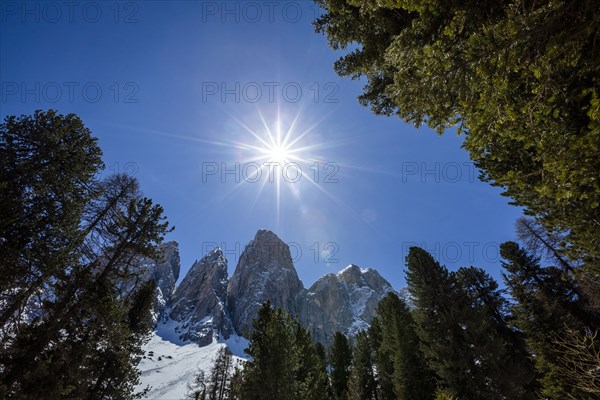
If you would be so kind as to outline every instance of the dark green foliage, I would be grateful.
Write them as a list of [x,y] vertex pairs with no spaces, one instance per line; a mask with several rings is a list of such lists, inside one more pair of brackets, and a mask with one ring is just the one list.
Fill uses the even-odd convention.
[[334,396],[332,387],[331,383],[331,379],[328,372],[328,366],[327,356],[325,348],[322,344],[317,342],[315,344],[315,348],[316,354],[319,360],[318,368],[321,370],[319,374],[324,375],[325,379],[321,387],[323,391],[320,397],[321,399],[334,400]]
[[246,353],[253,358],[245,364],[244,371],[243,393],[242,397],[244,400],[261,399],[280,400],[293,399],[297,389],[297,385],[295,381],[295,373],[298,363],[297,356],[294,346],[294,330],[291,318],[281,309],[276,310],[272,309],[270,302],[266,302],[258,312],[257,318],[253,321],[253,331],[249,337],[250,343]]
[[296,398],[299,400],[322,400],[327,399],[328,394],[330,393],[329,380],[323,359],[319,355],[317,346],[312,341],[309,332],[301,326],[299,322],[295,321],[296,328],[295,331],[295,347],[298,357],[298,364],[295,378],[298,383],[298,394]]
[[427,366],[423,355],[419,347],[419,339],[416,333],[413,318],[406,304],[393,293],[389,293],[378,305],[375,318],[372,323],[369,332],[376,347],[376,360],[380,392],[380,399],[415,400],[432,400],[436,384],[433,373]]
[[[5,398],[130,398],[138,381],[136,362],[141,355],[141,346],[152,328],[151,314],[155,289],[154,282],[141,282],[138,277],[145,271],[137,264],[140,257],[156,257],[155,248],[168,230],[161,208],[140,195],[137,180],[122,174],[99,181],[96,177],[101,166],[100,151],[90,133],[75,115],[62,116],[51,111],[36,113],[33,117],[9,118],[0,127],[0,149],[2,156],[1,185],[10,189],[1,193],[14,214],[2,214],[0,231],[2,254],[2,271],[7,273],[0,289],[0,391]],[[20,221],[10,220],[16,215]]]
[[586,258],[586,267],[597,284],[600,280],[600,185],[597,174],[600,169],[600,47],[600,10],[596,0],[569,1],[565,0],[450,1],[384,0],[315,0],[327,12],[315,21],[316,31],[326,34],[333,49],[353,49],[334,63],[338,75],[354,78],[365,77],[367,81],[359,101],[378,114],[397,116],[417,126],[424,123],[440,132],[456,125],[466,135],[464,146],[481,171],[483,180],[505,189],[505,194],[538,218],[547,231],[564,233],[567,240],[565,248],[572,259]]
[[366,331],[362,331],[356,336],[353,357],[353,363],[350,376],[348,392],[348,400],[379,400],[377,386],[375,367],[375,356],[372,342]]
[[[555,276],[567,285],[571,295],[577,301],[570,307],[572,313],[584,323],[590,329],[595,330],[600,329],[600,282],[594,278],[594,274],[585,268],[586,259],[570,259],[566,256],[563,246],[565,239],[565,234],[552,233],[545,231],[539,222],[531,218],[518,218],[516,225],[517,235],[519,240],[530,255],[556,267]],[[529,272],[530,277],[536,276],[537,272],[552,271],[538,268]]]
[[368,334],[372,344],[374,353],[374,361],[376,372],[377,390],[378,400],[394,400],[396,397],[394,390],[394,381],[393,377],[394,371],[394,366],[391,355],[387,349],[385,349],[382,325],[387,325],[387,323],[381,324],[379,320],[375,318],[368,330]]
[[462,268],[452,273],[440,265],[423,249],[412,247],[407,258],[407,281],[416,306],[414,316],[422,349],[429,365],[437,375],[449,394],[466,399],[530,399],[533,395],[533,372],[520,333],[509,328],[506,319],[506,302],[499,293],[496,283],[482,270],[474,268]]
[[526,334],[528,344],[534,354],[536,368],[540,375],[543,395],[551,399],[562,399],[566,398],[583,399],[589,398],[589,394],[573,386],[570,378],[571,372],[582,357],[578,356],[569,362],[565,363],[561,362],[561,352],[560,339],[574,336],[576,332],[583,332],[597,329],[598,320],[590,317],[577,293],[577,285],[570,275],[568,270],[552,266],[542,267],[539,259],[512,241],[501,245],[502,264],[506,271],[505,280],[512,296],[517,302],[513,306],[513,313],[515,317],[515,325]]
[[94,195],[90,187],[94,185],[94,177],[102,166],[101,153],[96,140],[78,117],[72,114],[62,116],[51,110],[47,112],[37,111],[33,116],[7,117],[0,127],[0,265],[3,274],[0,283],[0,327],[6,329],[9,322],[18,321],[26,303],[32,295],[51,281],[64,278],[65,266],[77,262],[75,250],[83,240],[78,230],[84,208]]
[[334,336],[333,343],[330,350],[331,382],[333,393],[335,399],[346,399],[347,395],[348,382],[350,374],[350,369],[352,362],[352,349],[348,340],[342,333],[336,332]]
[[243,381],[241,391],[241,398],[245,400],[258,399],[271,399],[276,400],[283,399],[326,399],[329,392],[329,382],[323,359],[319,354],[317,346],[312,342],[308,331],[281,309],[273,310],[268,301],[259,310],[257,318],[253,322],[253,331],[250,336],[250,345],[245,352],[253,358],[246,363],[243,372]]

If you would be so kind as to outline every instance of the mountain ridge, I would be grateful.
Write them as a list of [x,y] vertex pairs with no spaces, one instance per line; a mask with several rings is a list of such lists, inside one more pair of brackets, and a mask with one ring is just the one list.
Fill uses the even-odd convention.
[[[377,304],[388,292],[395,292],[388,281],[373,268],[364,268],[351,264],[336,273],[329,273],[322,276],[309,287],[305,288],[294,267],[289,247],[272,231],[260,228],[253,239],[245,246],[232,275],[228,276],[228,261],[220,248],[216,247],[194,263],[178,286],[172,288],[172,293],[159,293],[164,304],[157,320],[159,324],[167,324],[173,327],[182,342],[192,342],[204,347],[214,341],[227,340],[231,335],[247,337],[252,329],[252,322],[263,303],[269,299],[274,307],[281,308],[293,316],[297,316],[302,325],[309,330],[314,340],[327,346],[331,344],[334,332],[339,331],[351,337],[359,331],[368,327],[374,315]],[[162,280],[170,283],[178,279],[174,276],[159,276]]]

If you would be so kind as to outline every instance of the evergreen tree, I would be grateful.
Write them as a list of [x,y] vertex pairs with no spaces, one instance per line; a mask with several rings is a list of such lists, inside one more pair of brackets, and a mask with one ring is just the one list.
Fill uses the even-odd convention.
[[[141,354],[141,346],[150,332],[155,282],[142,282],[139,278],[144,271],[136,262],[141,257],[156,257],[156,247],[168,230],[161,208],[140,195],[137,180],[127,176],[112,176],[101,182],[94,178],[102,164],[99,160],[100,152],[89,132],[75,115],[62,116],[50,111],[18,119],[10,116],[1,127],[0,151],[16,164],[2,164],[1,185],[10,189],[6,194],[9,207],[23,206],[21,227],[17,232],[8,227],[9,221],[2,219],[2,252],[9,260],[19,258],[19,263],[5,266],[10,279],[7,286],[1,288],[0,393],[4,398],[119,398],[132,396],[139,374],[135,364]],[[19,169],[24,173],[23,178],[17,179]]]
[[380,399],[415,400],[432,400],[436,384],[433,372],[427,367],[425,359],[419,347],[419,340],[415,330],[414,322],[408,306],[394,293],[389,293],[379,304],[369,332],[379,339],[375,340],[376,346],[376,352],[377,368],[381,391]]
[[230,382],[230,386],[229,391],[231,400],[242,400],[243,390],[243,370],[238,362],[234,367],[234,368]]
[[600,186],[598,182],[600,137],[600,59],[597,42],[600,31],[600,13],[596,0],[566,1],[485,0],[468,2],[397,0],[366,1],[360,0],[315,0],[327,12],[315,21],[316,30],[326,34],[333,50],[350,49],[335,64],[336,73],[353,79],[366,78],[366,86],[358,101],[380,115],[395,115],[417,126],[424,123],[440,132],[455,126],[466,135],[464,145],[482,173],[481,179],[506,190],[504,194],[538,218],[549,232],[566,232],[568,251],[576,258],[587,257],[586,269],[600,278]]
[[356,337],[353,355],[353,364],[351,368],[351,372],[349,381],[348,396],[348,400],[379,400],[377,386],[373,347],[367,331],[360,331]]
[[326,387],[327,392],[322,395],[322,399],[323,398],[330,400],[334,400],[334,396],[330,378],[329,373],[329,368],[327,356],[325,348],[321,343],[317,342],[315,344],[315,348],[319,362],[319,367],[324,374],[326,383],[325,387]]
[[312,341],[309,333],[296,319],[295,324],[295,341],[294,345],[297,353],[298,360],[298,364],[295,376],[298,386],[298,393],[295,399],[302,400],[321,400],[326,399],[329,392],[329,384],[327,372],[322,359],[318,354],[317,347]]
[[315,344],[315,350],[317,354],[319,360],[324,369],[327,370],[327,358],[325,348],[321,343],[317,342]]
[[385,351],[382,346],[383,342],[383,333],[380,321],[374,318],[367,332],[369,336],[373,350],[373,358],[376,375],[377,395],[379,400],[395,400],[396,396],[394,392],[393,375],[394,371],[394,367],[390,353]]
[[331,383],[334,397],[336,400],[343,399],[347,399],[348,383],[350,375],[350,370],[352,363],[352,349],[348,340],[341,332],[336,332],[333,339],[333,343],[330,349],[331,379]]
[[153,288],[139,282],[124,293],[123,285],[143,273],[134,263],[138,256],[154,256],[156,246],[166,231],[166,224],[162,222],[162,209],[147,199],[139,197],[136,184],[129,186],[131,178],[110,180],[107,186],[114,190],[114,185],[126,184],[131,189],[123,199],[106,207],[109,211],[89,234],[80,250],[78,263],[64,266],[66,272],[64,280],[55,280],[52,291],[45,292],[38,318],[21,327],[17,335],[6,340],[2,361],[5,366],[0,378],[11,391],[23,397],[41,393],[65,397],[86,397],[107,396],[111,393],[130,393],[134,390],[138,374],[133,361],[141,352],[140,348],[152,325],[139,323],[129,312],[131,305],[145,318],[150,318],[153,302]]
[[232,370],[232,355],[227,347],[222,347],[218,352],[211,374],[207,400],[228,400],[229,398],[230,383]]
[[[155,299],[156,283],[151,280],[141,284],[131,295],[128,301],[124,302],[114,295],[114,288],[107,288],[106,296],[96,296],[97,304],[103,303],[94,316],[98,321],[85,326],[76,326],[75,330],[81,335],[84,331],[87,337],[81,344],[85,354],[91,354],[88,362],[80,364],[79,369],[89,363],[88,372],[90,376],[83,376],[79,377],[81,396],[93,399],[106,399],[133,396],[136,387],[139,383],[139,371],[136,367],[135,359],[139,360],[143,354],[142,345],[146,343],[149,334],[154,326],[152,312]],[[66,381],[75,387],[77,382],[72,376]],[[104,319],[110,317],[122,318],[116,322]],[[93,377],[88,387],[80,383],[86,382],[89,378]],[[107,304],[111,305],[109,309],[104,310]],[[144,396],[142,391],[138,396]]]
[[564,245],[566,238],[564,233],[548,232],[536,219],[523,217],[518,219],[516,225],[517,237],[529,254],[539,258],[549,264],[556,266],[561,272],[561,279],[569,284],[570,289],[577,300],[577,309],[573,309],[576,315],[584,319],[589,327],[595,329],[600,329],[600,284],[600,280],[584,268],[587,262],[586,258],[578,259],[568,259]]
[[298,357],[295,345],[295,335],[292,319],[281,309],[273,310],[269,301],[259,309],[257,317],[253,322],[253,330],[249,338],[250,343],[245,352],[252,358],[245,365],[243,375],[242,398],[246,400],[293,400],[298,392],[298,383],[296,379],[296,372],[298,368]]
[[84,209],[94,195],[95,176],[102,167],[101,152],[96,140],[78,117],[73,114],[62,116],[52,110],[45,112],[38,110],[33,116],[7,117],[0,127],[0,265],[3,277],[0,281],[0,327],[7,336],[20,322],[30,300],[34,294],[47,289],[56,280],[64,279],[65,266],[76,262],[77,253],[73,251],[82,243],[79,227]]
[[561,349],[556,340],[565,335],[568,331],[583,332],[592,328],[587,324],[594,321],[582,309],[580,299],[573,288],[574,283],[565,270],[551,266],[545,267],[540,266],[540,259],[513,242],[508,242],[501,245],[502,264],[506,271],[505,280],[512,296],[517,302],[512,306],[515,317],[515,325],[526,334],[528,344],[534,355],[536,368],[541,376],[542,392],[545,397],[551,399],[562,399],[567,398],[588,399],[590,394],[572,385],[569,376],[576,364],[564,365],[561,361]]
[[497,284],[484,271],[474,268],[462,268],[453,274],[441,266],[423,249],[412,247],[407,258],[407,279],[409,290],[415,302],[414,316],[422,349],[429,365],[439,377],[449,394],[468,399],[530,399],[534,389],[532,368],[529,362],[522,337],[519,333],[510,329],[506,323],[505,302],[497,288]]
[[258,399],[292,399],[321,400],[327,398],[330,393],[329,382],[325,364],[323,349],[313,343],[308,331],[281,309],[272,310],[270,302],[266,302],[259,311],[257,317],[253,322],[253,330],[250,336],[250,345],[245,352],[253,358],[246,363],[242,375],[241,398],[245,400]]

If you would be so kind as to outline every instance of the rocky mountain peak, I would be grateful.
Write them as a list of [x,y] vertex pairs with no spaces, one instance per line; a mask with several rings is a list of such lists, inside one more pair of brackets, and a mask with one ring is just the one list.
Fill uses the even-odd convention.
[[353,263],[337,273],[330,273],[317,280],[309,289],[305,289],[294,267],[289,246],[270,230],[261,229],[245,247],[237,263],[234,274],[228,280],[228,263],[221,249],[217,247],[194,263],[178,287],[173,291],[179,272],[179,253],[175,242],[164,243],[165,261],[152,265],[152,273],[159,285],[159,295],[166,304],[161,323],[171,324],[177,335],[182,340],[193,341],[202,346],[209,344],[216,338],[227,338],[234,333],[245,336],[252,330],[252,322],[263,303],[269,300],[275,308],[282,308],[292,315],[297,315],[304,326],[308,328],[314,339],[325,345],[330,345],[336,330],[351,336],[368,327],[374,315],[377,304],[393,288],[375,269],[363,269]]
[[144,281],[151,279],[155,281],[157,286],[156,290],[155,319],[164,311],[165,306],[169,303],[179,277],[180,269],[180,262],[179,247],[176,241],[164,242],[158,246],[158,256],[154,259],[145,258],[138,259],[138,268],[144,269],[140,277]]
[[362,269],[356,265],[352,264],[335,274],[328,274],[322,277],[311,286],[299,302],[299,317],[304,326],[308,328],[314,340],[327,345],[331,343],[335,332],[339,331],[348,335],[355,335],[359,331],[368,327],[374,315],[377,305],[387,293],[393,290],[390,284],[373,269]]
[[178,323],[176,330],[181,333],[180,337],[184,340],[192,340],[201,345],[210,344],[215,336],[229,337],[231,328],[227,314],[227,286],[228,282],[227,261],[220,248],[216,248],[194,263],[175,292],[170,307],[169,317]]
[[210,264],[227,265],[227,260],[224,254],[220,248],[221,247],[215,247],[215,248],[205,255],[200,261],[196,261],[196,263]]
[[340,281],[357,284],[364,283],[363,271],[367,271],[362,269],[356,265],[350,263],[350,265],[337,273],[336,275]]
[[271,231],[267,229],[259,229],[256,233],[254,239],[256,241],[281,242],[283,241],[276,235],[276,234]]
[[171,241],[160,244],[158,250],[158,258],[152,262],[152,264],[148,269],[156,283],[159,290],[160,290],[167,301],[170,299],[170,296],[175,288],[175,285],[180,273],[180,265],[179,246],[176,241]]
[[259,230],[252,241],[244,248],[228,287],[228,305],[234,328],[238,333],[243,335],[251,330],[252,321],[261,305],[269,299],[275,308],[281,307],[291,313],[295,313],[295,299],[297,294],[304,289],[294,267],[288,245],[272,232],[267,230]]
[[249,242],[240,258],[240,263],[244,257],[245,259],[242,265],[257,266],[263,269],[270,267],[295,270],[293,264],[290,251],[289,246],[270,230],[262,229],[258,230],[253,240]]

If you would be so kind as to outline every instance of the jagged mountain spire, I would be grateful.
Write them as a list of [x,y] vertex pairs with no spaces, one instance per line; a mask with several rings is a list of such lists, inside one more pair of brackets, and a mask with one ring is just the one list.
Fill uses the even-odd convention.
[[291,313],[295,313],[296,298],[299,292],[303,290],[303,286],[294,267],[288,245],[272,232],[268,230],[259,230],[252,241],[245,248],[241,255],[235,271],[228,285],[228,306],[235,331],[242,335],[251,330],[253,321],[259,308],[265,301],[270,300],[274,307],[281,307]]
[[315,282],[298,301],[299,318],[303,325],[309,329],[314,340],[326,345],[331,344],[336,330],[353,337],[360,331],[368,327],[374,315],[377,305],[386,295],[393,290],[390,284],[376,271],[372,269],[364,269],[352,264],[335,274],[327,274]]
[[258,310],[265,301],[270,300],[274,307],[282,308],[292,315],[297,315],[303,325],[308,328],[315,340],[326,345],[330,345],[336,330],[351,335],[367,327],[374,315],[376,305],[392,289],[390,284],[373,269],[364,269],[352,264],[335,274],[328,274],[319,279],[308,289],[304,288],[294,267],[289,246],[270,230],[259,230],[253,239],[245,246],[233,274],[228,281],[227,261],[221,250],[216,248],[194,263],[175,292],[166,294],[164,298],[171,298],[162,322],[172,323],[180,339],[204,345],[210,344],[215,338],[225,338],[234,333],[243,336],[250,332]]
[[231,330],[229,319],[227,315],[227,286],[228,280],[227,261],[221,250],[217,247],[202,258],[194,263],[175,292],[170,307],[169,317],[173,320],[179,322],[178,328],[181,332],[181,339],[193,341],[201,345],[210,344],[215,336],[229,337]]

